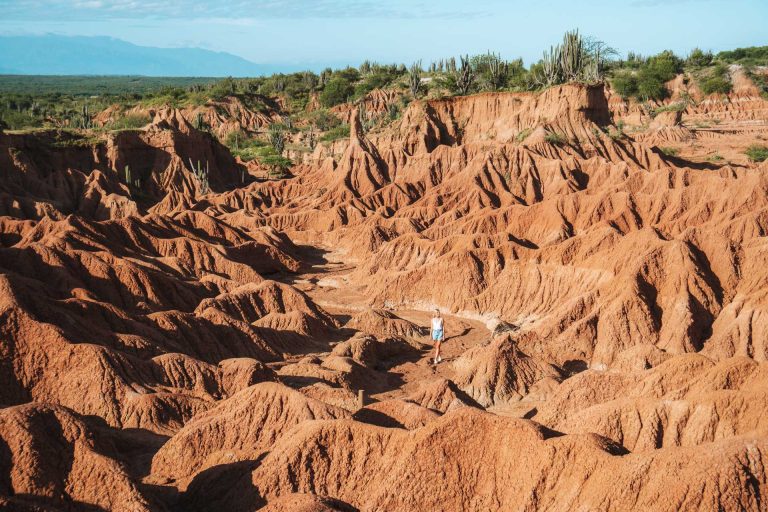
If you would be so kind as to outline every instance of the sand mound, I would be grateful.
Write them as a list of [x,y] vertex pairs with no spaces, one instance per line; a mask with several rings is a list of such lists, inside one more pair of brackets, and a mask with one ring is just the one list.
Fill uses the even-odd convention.
[[456,371],[455,384],[484,407],[516,401],[525,396],[536,383],[545,379],[561,379],[562,373],[558,368],[530,357],[521,352],[511,335],[494,338],[488,345],[474,348],[469,350],[453,363]]
[[428,334],[428,329],[417,325],[401,318],[389,311],[381,309],[371,309],[354,316],[345,326],[351,328],[378,336],[394,336],[415,338],[419,338]]
[[[229,492],[223,503],[232,510],[246,510],[260,495],[268,499],[295,492],[334,496],[361,509],[410,510],[414,509],[483,510],[513,506],[559,507],[578,508],[611,501],[611,506],[622,509],[643,508],[669,502],[673,509],[696,509],[700,507],[732,507],[757,510],[758,504],[752,490],[734,488],[728,482],[741,478],[753,478],[764,482],[765,445],[754,437],[750,449],[735,441],[720,443],[718,454],[679,448],[668,452],[621,456],[614,446],[597,436],[569,436],[550,438],[531,422],[502,418],[468,409],[449,414],[414,432],[361,425],[350,421],[306,423],[285,436],[243,482],[251,482],[254,490]],[[665,475],[675,467],[678,477],[696,484],[670,485]],[[440,479],[429,478],[435,467],[445,468],[446,476]],[[722,454],[745,462],[737,466],[723,461]],[[582,492],[567,493],[577,481]],[[570,463],[575,457],[581,462],[577,465]],[[462,478],[472,473],[473,479]]]
[[342,418],[350,415],[345,411],[308,398],[278,383],[263,383],[248,388],[221,402],[206,413],[197,416],[167,442],[155,456],[152,463],[153,476],[174,481],[183,479],[209,467],[246,460],[253,460],[263,451],[268,450],[274,442],[284,431],[292,426],[308,420]]
[[37,404],[0,409],[0,493],[5,494],[3,506],[5,510],[40,510],[73,509],[90,510],[91,506],[104,510],[127,511],[155,511],[157,506],[142,494],[141,485],[127,474],[123,465],[110,456],[111,440],[101,438],[79,417],[63,407]]

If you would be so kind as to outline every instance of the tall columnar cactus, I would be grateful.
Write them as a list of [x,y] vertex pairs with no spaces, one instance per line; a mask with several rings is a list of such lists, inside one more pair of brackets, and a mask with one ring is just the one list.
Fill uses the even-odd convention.
[[542,80],[544,85],[549,86],[559,83],[561,79],[561,49],[559,45],[556,45],[545,51],[541,62],[542,66],[541,70],[542,74]]
[[124,169],[124,173],[125,179],[126,184],[130,186],[132,182],[131,170],[129,165],[126,165]]
[[195,117],[193,125],[196,130],[201,131],[203,130],[204,126],[204,118],[202,112],[198,112]]
[[487,61],[489,77],[489,81],[492,89],[495,91],[504,86],[509,72],[509,65],[498,55],[489,52],[486,59]]
[[197,179],[200,187],[200,191],[203,195],[210,191],[209,182],[209,164],[206,160],[206,166],[204,170],[199,159],[196,166],[193,162],[191,158],[189,158],[189,162],[193,173]]
[[80,127],[83,129],[87,129],[91,128],[92,124],[91,117],[90,117],[87,103],[84,103],[81,112]]
[[566,32],[560,50],[560,66],[562,74],[562,78],[566,81],[576,81],[581,79],[584,75],[587,61],[584,42],[577,30],[569,32]]
[[455,85],[460,95],[466,95],[469,91],[475,79],[475,74],[470,62],[469,55],[465,56],[461,56],[461,65],[455,74]]
[[412,64],[409,69],[408,76],[409,82],[409,86],[411,93],[414,98],[417,98],[421,89],[421,76],[422,74],[421,61],[417,61]]
[[282,155],[284,150],[286,141],[285,132],[281,126],[274,124],[270,126],[269,133],[269,139],[271,144],[275,150],[279,155]]

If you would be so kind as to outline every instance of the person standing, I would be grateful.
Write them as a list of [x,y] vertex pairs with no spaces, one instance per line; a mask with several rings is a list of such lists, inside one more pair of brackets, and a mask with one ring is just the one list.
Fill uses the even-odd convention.
[[441,344],[444,339],[444,320],[440,313],[439,309],[435,309],[431,322],[431,335],[434,342],[435,349],[434,364],[436,365],[443,360],[440,355]]

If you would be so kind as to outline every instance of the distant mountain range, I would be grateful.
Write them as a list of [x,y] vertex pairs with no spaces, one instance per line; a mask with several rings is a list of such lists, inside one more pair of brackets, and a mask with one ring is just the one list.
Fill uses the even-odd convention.
[[163,48],[139,46],[117,39],[106,37],[65,36],[48,34],[32,36],[0,36],[0,74],[69,75],[134,75],[157,76],[204,76],[208,77],[225,76],[256,76],[283,71],[296,70],[267,65],[260,65],[231,54],[195,48]]

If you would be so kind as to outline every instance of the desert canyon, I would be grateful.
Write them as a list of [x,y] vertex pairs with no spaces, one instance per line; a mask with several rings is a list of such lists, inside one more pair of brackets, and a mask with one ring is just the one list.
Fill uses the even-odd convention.
[[[751,143],[768,140],[768,103],[748,77],[735,69],[730,94],[707,96],[680,79],[667,84],[671,94],[657,108],[693,97],[682,109],[662,109],[651,119],[639,103],[616,96],[608,84],[563,84],[535,92],[494,92],[412,101],[397,121],[380,130],[366,130],[363,117],[386,111],[399,94],[378,89],[333,111],[351,126],[349,136],[297,157],[286,179],[267,179],[194,123],[203,117],[214,133],[231,129],[259,130],[274,121],[269,112],[253,112],[232,98],[214,108],[160,107],[143,111],[152,121],[140,130],[113,133],[93,142],[56,130],[0,135],[0,511],[421,511],[764,510],[768,509],[768,164],[751,162],[741,153]],[[428,323],[435,307],[446,316],[443,362],[433,365]],[[127,167],[137,182],[129,187],[121,175]],[[196,172],[200,161],[208,170],[204,184]],[[104,110],[95,118],[106,123],[113,113]]]

